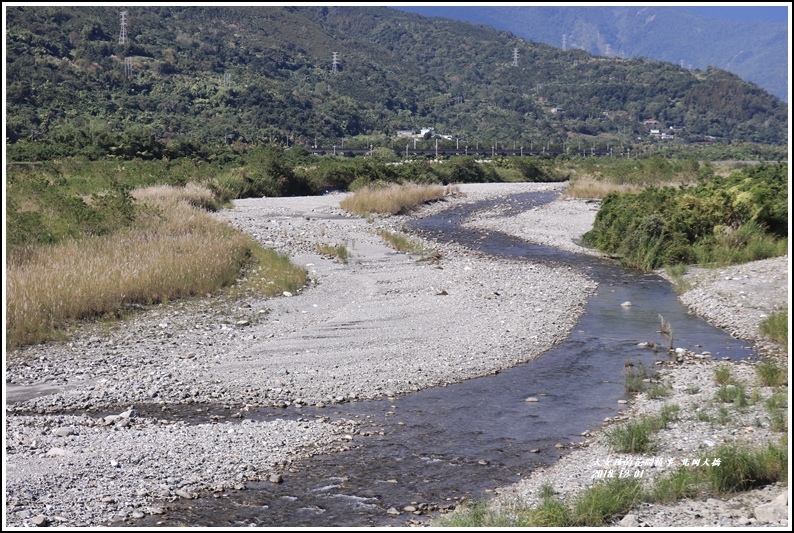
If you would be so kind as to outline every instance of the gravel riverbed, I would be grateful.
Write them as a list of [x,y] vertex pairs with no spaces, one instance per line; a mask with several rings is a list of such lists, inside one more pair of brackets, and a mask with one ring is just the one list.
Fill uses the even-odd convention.
[[[436,260],[394,252],[378,235],[379,230],[399,231],[407,221],[461,203],[539,190],[563,190],[564,184],[480,184],[461,186],[461,195],[408,216],[364,219],[348,215],[338,207],[345,195],[240,200],[217,216],[253,236],[266,246],[287,254],[309,272],[309,283],[300,291],[268,300],[250,296],[235,300],[214,296],[142,309],[120,323],[82,324],[66,341],[6,352],[5,525],[12,527],[35,525],[100,526],[163,512],[169,502],[244,487],[247,481],[271,480],[274,484],[295,459],[345,448],[361,437],[357,421],[322,418],[263,421],[246,420],[246,411],[259,406],[313,405],[317,407],[405,393],[496,372],[541,354],[565,338],[582,312],[596,284],[579,272],[486,257],[457,246],[426,242]],[[710,320],[751,337],[762,314],[787,305],[788,257],[727,269],[712,280],[710,272],[692,274],[694,288],[681,299]],[[598,203],[562,200],[507,219],[482,212],[472,224],[499,224],[491,229],[574,251],[586,251],[575,244],[594,219]],[[209,423],[192,424],[146,413],[175,406],[199,412],[212,408],[215,414]],[[317,254],[317,244],[344,245],[351,255],[347,263]],[[563,466],[575,461],[573,452],[560,462],[560,474],[542,473],[548,479],[573,480]],[[531,498],[534,475],[526,485],[502,490]],[[670,369],[675,377],[684,369],[707,368],[708,362],[700,361]],[[754,282],[763,278],[768,297],[758,295]],[[752,436],[761,439],[773,437],[759,430]],[[745,295],[739,308],[731,297],[739,297]]]

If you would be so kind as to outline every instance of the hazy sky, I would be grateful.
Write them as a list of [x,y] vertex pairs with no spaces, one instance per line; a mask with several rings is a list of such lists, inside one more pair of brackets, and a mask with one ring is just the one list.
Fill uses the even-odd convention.
[[[667,6],[686,9],[698,15],[716,18],[740,20],[761,20],[779,22],[788,22],[788,4],[778,3],[774,5],[738,5],[727,3],[721,6],[689,6],[671,2]],[[422,13],[422,8],[446,9],[451,10],[457,6],[485,7],[481,2],[463,2],[457,3],[453,2],[448,5],[440,4],[426,4],[416,3],[412,5],[400,5],[394,4],[389,7]],[[513,7],[519,7],[523,5],[530,7],[540,7],[545,5],[541,2],[535,3],[525,3],[518,2],[503,4]],[[593,7],[610,7],[610,3],[593,3]],[[648,5],[666,7],[664,3],[652,3]],[[557,7],[565,7],[565,4],[548,4]],[[573,3],[570,7],[577,7]]]
[[784,6],[716,6],[702,7],[680,6],[699,15],[725,19],[756,20],[763,20],[779,22],[788,22],[788,7]]

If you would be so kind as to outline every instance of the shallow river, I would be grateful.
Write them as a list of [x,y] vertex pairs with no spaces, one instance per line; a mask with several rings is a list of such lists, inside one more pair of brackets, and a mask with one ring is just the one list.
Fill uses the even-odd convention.
[[[404,526],[427,519],[465,499],[487,499],[496,488],[516,482],[539,466],[551,464],[588,430],[594,430],[620,410],[618,400],[627,398],[623,382],[625,361],[629,360],[651,366],[668,355],[637,346],[641,341],[666,342],[658,333],[661,313],[673,327],[675,345],[697,352],[710,351],[715,358],[741,359],[755,355],[745,344],[687,312],[669,283],[655,275],[629,271],[604,260],[530,244],[505,235],[467,230],[459,225],[473,210],[491,207],[496,202],[480,202],[415,222],[414,231],[441,240],[452,240],[487,253],[541,261],[585,271],[600,284],[568,339],[537,359],[498,374],[385,400],[337,405],[332,412],[308,407],[260,411],[247,418],[269,419],[274,416],[311,419],[317,416],[356,418],[369,422],[361,429],[375,434],[356,438],[354,447],[347,451],[318,456],[298,464],[283,474],[283,484],[249,483],[247,489],[173,504],[164,515],[149,516],[133,523],[137,526],[257,526],[261,527],[324,526]],[[556,192],[514,196],[506,203],[514,210],[525,210],[552,200]],[[538,403],[525,402],[528,396],[538,397]],[[204,422],[210,411],[195,422]],[[619,305],[630,300],[631,308]],[[559,442],[567,449],[554,448]]]

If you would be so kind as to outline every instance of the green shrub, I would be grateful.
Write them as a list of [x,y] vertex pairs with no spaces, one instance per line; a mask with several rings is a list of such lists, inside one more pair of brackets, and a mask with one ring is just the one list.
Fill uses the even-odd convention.
[[787,379],[787,373],[785,368],[778,365],[773,359],[766,359],[756,365],[756,373],[762,385],[772,387],[777,387],[786,383]]
[[638,479],[632,478],[614,478],[604,483],[595,484],[577,497],[573,506],[573,513],[575,525],[587,527],[601,527],[614,517],[627,512],[639,502],[642,494],[642,486]]
[[660,383],[655,383],[646,389],[645,392],[646,396],[650,399],[657,399],[669,396],[670,392],[670,388]]
[[789,336],[788,329],[788,310],[783,310],[770,314],[760,325],[760,332],[769,339],[781,344],[786,344]]
[[607,441],[613,450],[618,453],[631,453],[635,454],[650,453],[654,450],[651,440],[651,433],[658,427],[658,421],[650,418],[643,418],[636,421],[631,421],[623,425],[614,428],[606,433]]
[[716,391],[715,395],[716,399],[724,403],[731,403],[738,407],[744,407],[748,405],[746,393],[746,387],[742,384],[731,384],[722,386]]
[[667,427],[668,423],[674,421],[678,420],[679,416],[680,408],[677,404],[664,404],[660,411],[659,418],[662,426]]
[[687,467],[680,467],[679,469],[668,475],[663,476],[656,480],[649,492],[648,500],[658,503],[673,503],[685,498],[691,498],[698,494],[699,490],[699,482],[700,478],[697,470]]
[[714,381],[719,385],[725,386],[733,381],[733,379],[730,366],[726,364],[722,364],[715,368],[714,375]]
[[529,527],[557,527],[555,528],[570,527],[575,525],[572,513],[568,506],[553,497],[548,497],[543,499],[537,507],[527,514],[528,519],[526,525]]
[[606,253],[620,256],[621,262],[629,266],[647,270],[669,265],[692,262],[730,264],[770,257],[783,251],[780,242],[787,239],[788,206],[787,201],[787,163],[774,165],[759,165],[739,171],[726,178],[715,177],[688,188],[659,187],[651,186],[638,193],[609,193],[604,198],[591,230],[583,235],[583,242]]
[[712,453],[713,457],[719,459],[719,465],[701,466],[699,471],[705,475],[707,481],[715,492],[719,494],[729,494],[769,484],[787,480],[787,466],[788,462],[787,445],[778,445],[771,443],[766,448],[750,448],[734,444],[728,444],[715,448]]
[[642,392],[645,388],[646,384],[644,380],[649,379],[649,373],[647,369],[640,360],[636,366],[633,363],[627,362],[625,366],[625,371],[624,384],[626,391],[631,393]]

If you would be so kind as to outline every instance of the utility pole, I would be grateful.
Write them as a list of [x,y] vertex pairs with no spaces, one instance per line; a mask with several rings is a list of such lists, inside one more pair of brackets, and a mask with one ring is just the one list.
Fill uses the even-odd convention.
[[120,14],[121,18],[120,21],[120,25],[119,44],[122,45],[126,44],[127,37],[126,22],[127,11],[121,11]]

